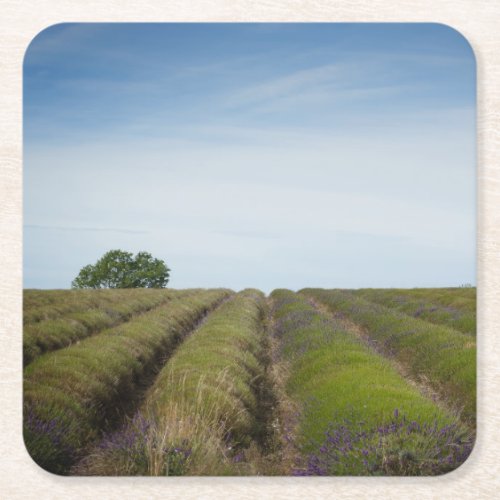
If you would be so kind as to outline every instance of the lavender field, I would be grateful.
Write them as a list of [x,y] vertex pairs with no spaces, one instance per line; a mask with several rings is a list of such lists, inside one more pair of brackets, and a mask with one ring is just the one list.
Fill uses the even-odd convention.
[[471,453],[475,438],[476,410],[476,288],[427,289],[304,289],[296,292],[279,288],[267,296],[255,288],[236,292],[228,289],[142,290],[24,290],[24,441],[33,460],[47,471],[62,475],[134,476],[225,475],[277,475],[314,476],[343,475],[412,476],[444,474],[459,467]]

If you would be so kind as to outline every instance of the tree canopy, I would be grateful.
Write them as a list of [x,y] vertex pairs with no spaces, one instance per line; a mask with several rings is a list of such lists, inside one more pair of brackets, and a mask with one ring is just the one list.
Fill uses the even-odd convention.
[[132,253],[120,250],[110,250],[93,265],[89,264],[83,267],[72,283],[72,288],[165,288],[169,280],[170,270],[163,261],[152,257],[150,253],[142,251],[137,253],[134,258]]

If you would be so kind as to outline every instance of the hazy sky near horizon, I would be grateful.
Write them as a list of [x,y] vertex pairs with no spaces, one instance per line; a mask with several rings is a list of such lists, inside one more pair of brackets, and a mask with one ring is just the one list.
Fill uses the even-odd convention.
[[46,29],[31,42],[24,61],[24,287],[29,288],[68,288],[82,266],[94,262],[108,250],[149,251],[172,268],[170,287],[257,287],[267,292],[278,287],[297,289],[308,286],[332,288],[450,286],[476,282],[475,260],[476,176],[475,143],[475,60],[470,46],[456,30],[437,24],[60,24]]

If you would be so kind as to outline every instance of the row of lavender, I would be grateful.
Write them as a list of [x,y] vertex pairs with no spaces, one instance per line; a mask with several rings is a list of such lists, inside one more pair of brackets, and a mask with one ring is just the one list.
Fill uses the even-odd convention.
[[122,420],[124,414],[132,410],[144,387],[172,351],[204,316],[233,292],[222,289],[214,289],[175,296],[165,304],[143,314],[134,317],[129,321],[86,338],[77,344],[40,356],[24,369],[24,439],[28,452],[37,463],[50,472],[67,474],[74,463],[84,456],[92,443],[99,439],[103,431],[112,427]]
[[349,292],[368,301],[377,303],[416,318],[423,319],[431,323],[447,326],[474,337],[476,333],[476,303],[475,288],[430,289],[365,289],[353,290]]
[[378,351],[389,357],[396,359],[414,379],[430,386],[446,404],[456,411],[464,422],[474,426],[476,417],[476,345],[474,337],[442,324],[434,324],[420,318],[413,317],[394,308],[389,308],[356,296],[349,291],[339,290],[306,289],[301,292],[321,303],[337,316],[354,322],[362,328]]
[[188,296],[197,291],[193,290],[182,291],[155,289],[140,290],[136,289],[106,290],[25,290],[23,296],[24,300],[23,307],[23,361],[25,366],[44,353],[65,347],[103,330],[127,321],[137,314],[146,312],[167,302],[174,297]]
[[[25,369],[25,441],[30,454],[43,467],[52,472],[99,475],[225,475],[232,474],[359,475],[415,475],[438,474],[452,470],[464,461],[472,449],[471,419],[458,420],[455,414],[425,397],[396,371],[393,364],[350,330],[346,319],[357,323],[376,339],[385,333],[389,339],[414,337],[421,341],[411,344],[416,352],[405,351],[401,359],[407,364],[435,346],[432,341],[435,326],[418,319],[419,332],[405,330],[408,316],[382,306],[372,304],[347,292],[312,290],[296,293],[286,290],[275,290],[267,302],[261,291],[249,290],[235,294],[227,290],[168,291],[159,306],[117,326],[99,332],[75,345],[39,357]],[[453,340],[439,329],[440,357],[458,349],[469,350],[473,339],[455,331]],[[63,314],[86,306],[65,304]],[[469,401],[458,392],[451,395],[455,402]],[[57,303],[51,303],[51,318],[57,318]],[[386,354],[397,354],[397,341]],[[321,301],[330,311],[317,308]],[[475,373],[475,363],[465,373]]]
[[285,290],[276,290],[271,294],[276,336],[280,339],[280,356],[288,365],[289,376],[286,387],[288,395],[299,403],[301,410],[292,433],[300,458],[293,472],[297,475],[419,475],[440,474],[454,469],[464,462],[472,449],[473,439],[471,431],[447,410],[428,399],[398,373],[391,363],[372,349],[362,340],[346,329],[344,322],[317,310],[306,296]]
[[262,413],[262,401],[260,387],[265,378],[265,365],[263,358],[266,342],[266,332],[263,327],[266,305],[264,294],[256,290],[246,290],[233,296],[209,315],[206,319],[179,347],[160,372],[134,417],[119,430],[109,434],[73,469],[73,473],[89,475],[221,475],[245,473],[248,462],[243,459],[244,450],[258,440]]

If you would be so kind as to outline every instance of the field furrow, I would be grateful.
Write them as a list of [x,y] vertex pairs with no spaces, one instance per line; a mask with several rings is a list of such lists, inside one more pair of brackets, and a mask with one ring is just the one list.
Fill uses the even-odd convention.
[[[176,291],[144,290],[144,295],[139,295],[133,290],[122,290],[109,294],[97,293],[98,302],[93,301],[91,306],[87,300],[76,308],[62,312],[57,318],[42,319],[24,326],[23,339],[23,361],[25,366],[44,353],[56,350],[72,344],[106,329],[124,323],[134,316],[151,310],[169,301],[174,297],[179,298],[187,297],[197,291],[191,290]],[[73,290],[68,293],[68,296],[77,295],[79,291]],[[30,313],[29,308],[26,313]]]
[[463,421],[474,425],[476,410],[476,345],[470,335],[466,335],[442,325],[433,324],[372,302],[367,301],[348,292],[337,290],[306,289],[300,292],[327,306],[334,315],[340,315],[348,318],[362,327],[381,351],[399,361],[416,380],[421,380],[433,387],[449,407],[460,413]]
[[[275,290],[271,295],[273,303],[274,335],[279,341],[280,358],[288,364],[287,394],[299,403],[301,411],[287,439],[293,439],[303,458],[292,472],[297,475],[406,475],[439,474],[455,468],[466,459],[472,447],[472,437],[469,431],[450,414],[425,397],[396,371],[392,364],[352,333],[346,330],[343,323],[317,310],[304,295],[285,290]],[[316,291],[310,294],[318,299],[321,294]]]
[[476,336],[476,311],[475,302],[445,291],[439,296],[444,303],[440,303],[428,294],[423,294],[411,293],[411,291],[379,289],[362,289],[349,292],[368,301],[377,303],[415,317],[426,320],[432,323],[441,324],[445,325],[472,336]]
[[139,412],[123,429],[106,437],[78,467],[78,474],[130,475],[235,474],[243,466],[245,449],[254,442],[259,442],[265,433],[266,420],[261,388],[265,378],[265,362],[261,359],[266,343],[266,333],[263,326],[266,304],[263,293],[255,290],[245,290],[232,297],[209,315],[197,330],[182,343],[159,374]]
[[181,298],[173,298],[167,303],[116,327],[104,330],[98,335],[86,338],[78,344],[41,356],[24,369],[24,435],[26,446],[33,459],[48,471],[64,474],[90,443],[94,441],[122,415],[125,408],[130,408],[135,400],[134,395],[145,376],[154,371],[168,354],[205,314],[230,295],[230,291],[222,289],[200,291]]

